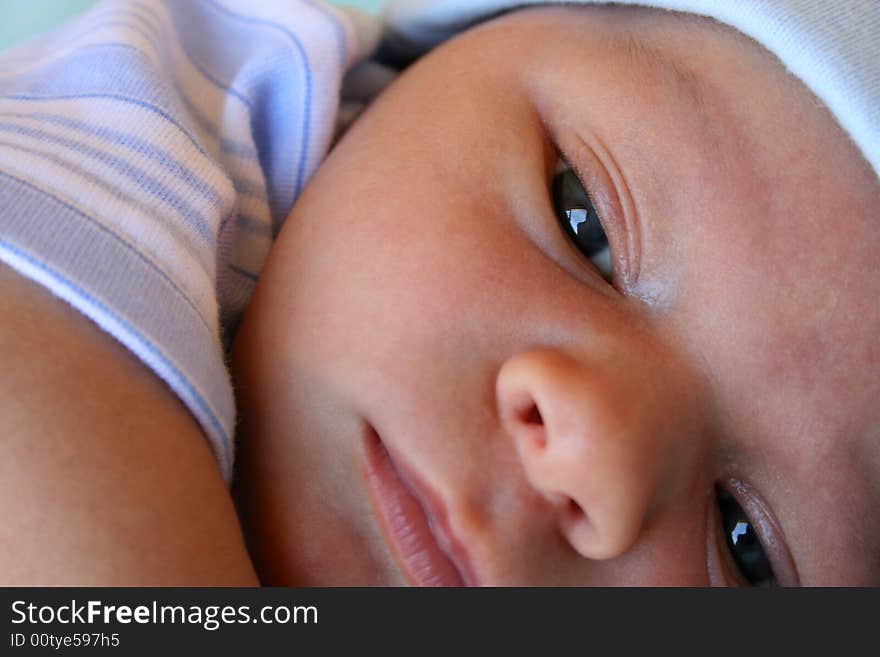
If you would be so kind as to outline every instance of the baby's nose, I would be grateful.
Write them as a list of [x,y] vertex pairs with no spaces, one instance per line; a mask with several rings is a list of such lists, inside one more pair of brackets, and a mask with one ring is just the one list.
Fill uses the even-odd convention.
[[699,441],[688,435],[680,415],[687,406],[675,391],[679,387],[667,377],[672,375],[629,355],[593,359],[550,347],[521,352],[504,363],[498,375],[496,389],[501,421],[514,442],[529,483],[553,505],[561,531],[578,554],[591,559],[609,559],[625,553],[635,544],[646,519],[657,506],[668,500],[692,462]]

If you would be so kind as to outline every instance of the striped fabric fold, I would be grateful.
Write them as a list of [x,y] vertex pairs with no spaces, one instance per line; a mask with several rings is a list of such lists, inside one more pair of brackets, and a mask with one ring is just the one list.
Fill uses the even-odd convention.
[[301,191],[325,155],[333,137],[342,78],[367,53],[346,13],[316,0],[104,0],[72,24],[0,56],[0,261],[60,296],[127,347],[168,384],[197,418],[228,481],[234,462],[235,406],[224,354],[261,271],[273,239]]

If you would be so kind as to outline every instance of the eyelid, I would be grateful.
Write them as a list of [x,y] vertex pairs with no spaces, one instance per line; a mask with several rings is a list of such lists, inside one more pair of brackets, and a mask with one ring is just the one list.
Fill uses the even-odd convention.
[[723,482],[723,486],[730,494],[734,496],[751,521],[757,533],[763,549],[770,562],[777,580],[780,586],[800,586],[800,581],[796,566],[786,543],[785,537],[780,525],[772,511],[765,501],[755,488],[742,480],[731,478]]

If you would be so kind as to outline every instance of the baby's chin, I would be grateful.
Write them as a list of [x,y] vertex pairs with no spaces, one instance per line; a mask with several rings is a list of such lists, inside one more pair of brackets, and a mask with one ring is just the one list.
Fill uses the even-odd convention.
[[326,527],[304,532],[301,528],[292,528],[280,522],[269,525],[259,524],[251,526],[251,530],[247,532],[248,545],[260,582],[265,586],[300,587],[393,586],[405,586],[406,582],[397,571],[393,564],[374,559],[372,554],[383,550],[381,545],[370,544],[369,540],[344,530],[337,531]]

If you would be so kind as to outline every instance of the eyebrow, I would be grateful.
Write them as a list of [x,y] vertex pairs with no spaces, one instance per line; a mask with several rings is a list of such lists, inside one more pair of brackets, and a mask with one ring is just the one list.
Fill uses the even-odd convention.
[[[660,85],[672,90],[668,97],[676,99],[688,113],[688,130],[694,137],[693,143],[699,144],[704,157],[717,161],[724,160],[726,149],[723,145],[725,137],[736,131],[739,123],[737,112],[731,105],[731,99],[719,81],[701,73],[684,58],[666,50],[659,44],[635,32],[627,32],[611,37],[618,54],[635,69],[647,85]],[[708,21],[710,30],[720,33],[724,32],[723,27]]]
[[644,38],[631,33],[627,33],[617,39],[617,46],[630,63],[644,66],[673,86],[680,96],[686,97],[708,124],[710,120],[709,104],[708,98],[714,96],[709,83],[694,70],[679,58],[673,57]]

